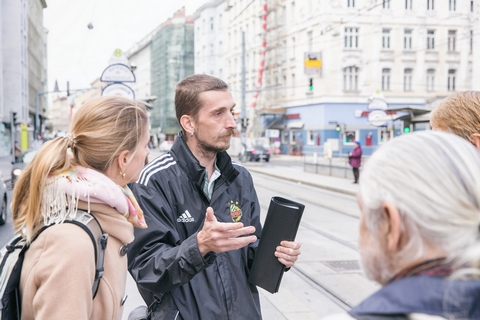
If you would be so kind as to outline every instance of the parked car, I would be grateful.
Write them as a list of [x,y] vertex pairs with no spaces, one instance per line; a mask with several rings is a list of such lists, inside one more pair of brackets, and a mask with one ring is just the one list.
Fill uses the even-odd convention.
[[248,161],[256,161],[258,162],[263,159],[267,162],[269,161],[270,157],[270,150],[267,148],[261,145],[256,145],[258,146],[251,147],[247,147],[246,152]]
[[7,196],[7,188],[6,184],[3,179],[3,175],[0,171],[0,197],[1,195],[0,202],[0,225],[4,225],[6,223],[7,219],[8,208],[7,205],[8,201]]
[[23,171],[26,165],[30,163],[31,162],[38,151],[38,149],[34,150],[28,150],[21,153],[17,160],[17,161],[12,163],[11,180],[11,184],[12,188],[13,188],[16,181]]

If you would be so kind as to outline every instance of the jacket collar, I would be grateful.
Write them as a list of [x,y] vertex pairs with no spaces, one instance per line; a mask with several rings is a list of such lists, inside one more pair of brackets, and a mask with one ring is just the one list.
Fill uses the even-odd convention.
[[[191,180],[193,180],[198,186],[202,187],[204,182],[205,168],[198,161],[189,148],[184,139],[183,132],[180,131],[172,146],[171,151],[178,164]],[[216,163],[221,173],[221,176],[216,184],[215,189],[226,179],[230,180],[235,178],[238,174],[238,171],[232,165],[230,156],[225,152],[218,152]]]
[[421,313],[439,316],[447,318],[464,319],[480,319],[480,287],[480,281],[476,280],[448,280],[440,277],[426,276],[412,276],[414,277],[403,278],[388,284],[383,287],[349,312],[352,316],[359,315],[387,315],[400,314]]

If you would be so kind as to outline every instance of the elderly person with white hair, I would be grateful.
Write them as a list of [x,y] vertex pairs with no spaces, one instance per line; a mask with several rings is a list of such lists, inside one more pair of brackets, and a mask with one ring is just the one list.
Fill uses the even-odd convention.
[[362,265],[366,276],[382,285],[380,289],[346,314],[328,316],[328,320],[353,319],[480,319],[480,154],[471,143],[453,134],[436,131],[427,131],[402,136],[393,140],[376,151],[365,166],[361,179],[358,200],[361,210],[359,246]]

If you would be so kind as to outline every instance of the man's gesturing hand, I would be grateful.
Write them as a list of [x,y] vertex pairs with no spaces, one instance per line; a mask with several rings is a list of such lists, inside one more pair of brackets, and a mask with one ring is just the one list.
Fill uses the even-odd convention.
[[246,236],[255,232],[255,227],[251,226],[244,227],[243,223],[239,222],[235,223],[228,223],[218,222],[211,207],[207,207],[206,216],[202,230],[198,231],[197,238],[198,247],[203,257],[209,252],[223,252],[240,249],[257,240],[256,235]]

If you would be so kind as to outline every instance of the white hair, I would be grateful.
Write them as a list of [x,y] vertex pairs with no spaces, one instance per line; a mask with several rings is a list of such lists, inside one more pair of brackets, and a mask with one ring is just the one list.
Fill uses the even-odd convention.
[[399,211],[402,222],[402,230],[407,234],[408,243],[398,255],[398,259],[405,263],[414,261],[423,255],[426,243],[446,252],[449,259],[458,261],[464,267],[478,268],[480,263],[480,152],[469,142],[453,134],[435,131],[426,131],[408,134],[394,139],[377,150],[366,163],[360,179],[360,193],[365,209],[365,225],[370,232],[375,233],[382,218],[380,211],[382,201],[390,201]]

